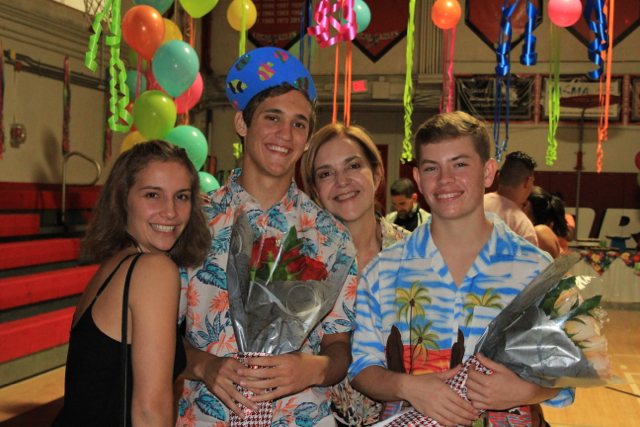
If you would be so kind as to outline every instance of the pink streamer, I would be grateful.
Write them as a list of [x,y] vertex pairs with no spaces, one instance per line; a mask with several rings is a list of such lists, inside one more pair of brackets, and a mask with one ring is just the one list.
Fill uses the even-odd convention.
[[[330,46],[340,41],[346,41],[353,40],[357,33],[357,26],[353,6],[354,0],[340,0],[331,5],[329,0],[321,0],[316,6],[314,13],[314,20],[319,24],[307,29],[309,35],[315,36],[317,41],[321,48]],[[340,10],[342,8],[342,14],[347,22],[343,25],[340,21],[332,16],[332,15]],[[332,26],[339,32],[335,37],[330,37],[330,28]]]
[[454,26],[451,30],[451,36],[449,44],[450,51],[449,60],[448,76],[449,82],[448,101],[447,108],[447,112],[451,112],[453,107],[452,105],[453,101],[454,86],[453,69],[454,56],[455,36],[456,27]]

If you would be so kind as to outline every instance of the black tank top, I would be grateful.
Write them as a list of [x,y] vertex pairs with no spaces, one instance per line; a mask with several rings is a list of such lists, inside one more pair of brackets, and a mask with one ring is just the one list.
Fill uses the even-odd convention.
[[[64,406],[54,421],[52,427],[76,427],[97,426],[112,427],[120,425],[123,413],[124,389],[121,356],[122,343],[107,336],[96,325],[92,317],[92,306],[125,260],[131,256],[131,254],[122,260],[102,285],[91,303],[71,331],[66,365]],[[179,332],[177,336],[173,376],[174,381],[186,366],[186,354]],[[127,425],[131,426],[131,408],[133,380],[130,345],[127,361],[127,412],[128,416]],[[131,263],[131,271],[141,253]],[[128,288],[128,283],[124,284],[125,293]]]

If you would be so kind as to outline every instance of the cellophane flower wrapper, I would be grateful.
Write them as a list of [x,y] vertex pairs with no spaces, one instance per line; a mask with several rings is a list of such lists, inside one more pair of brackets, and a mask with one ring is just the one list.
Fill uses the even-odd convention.
[[299,350],[313,329],[332,310],[351,267],[350,263],[340,263],[336,271],[327,272],[322,261],[315,260],[301,251],[305,242],[297,238],[296,228],[292,227],[278,241],[273,237],[256,239],[254,231],[245,213],[237,214],[231,234],[227,274],[230,314],[239,352],[258,352],[276,355]]
[[611,372],[611,357],[607,351],[607,341],[599,332],[606,313],[599,307],[601,296],[596,296],[585,301],[578,292],[590,283],[591,277],[562,277],[580,257],[576,254],[570,254],[560,258],[541,273],[490,323],[475,349],[495,362],[502,364],[527,381],[547,387],[559,388],[600,386],[620,382]]

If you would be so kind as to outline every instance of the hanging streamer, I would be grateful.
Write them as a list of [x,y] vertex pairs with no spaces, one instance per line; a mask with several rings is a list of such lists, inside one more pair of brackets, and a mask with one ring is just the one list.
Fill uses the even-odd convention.
[[[501,30],[496,51],[497,64],[495,68],[496,74],[496,78],[495,89],[496,87],[494,118],[494,139],[496,146],[495,158],[499,163],[502,158],[502,153],[507,149],[509,125],[510,105],[510,60],[512,29],[511,18],[519,0],[516,0],[512,5],[509,0],[505,0],[502,9],[502,15],[500,24]],[[501,111],[503,96],[503,87],[506,82],[505,101],[506,105],[505,126],[505,138],[500,145],[500,133]]]
[[4,104],[3,105],[4,97],[4,86],[5,88],[4,79],[4,52],[3,47],[2,40],[0,40],[0,160],[3,160],[5,140],[3,120],[3,116]]
[[[308,28],[307,31],[309,35],[315,36],[320,48],[324,48],[342,41],[349,41],[355,38],[357,31],[357,25],[355,19],[355,13],[353,9],[353,0],[341,0],[331,5],[329,0],[321,0],[316,6],[314,14],[314,19],[318,25]],[[344,25],[332,15],[342,8],[341,15],[345,20]],[[331,26],[339,32],[335,37],[330,37],[330,31]]]
[[[110,89],[110,99],[109,104],[111,114],[108,121],[111,130],[121,132],[128,132],[131,126],[133,120],[131,114],[125,109],[129,102],[129,90],[126,84],[126,69],[124,64],[120,57],[121,23],[121,0],[104,0],[104,10],[96,15],[92,28],[94,34],[90,36],[89,46],[89,50],[86,54],[85,61],[85,66],[95,73],[97,66],[95,59],[97,55],[98,41],[102,30],[101,23],[105,15],[111,10],[111,21],[109,27],[112,36],[105,37],[105,44],[110,47],[109,73],[111,78],[109,79]],[[119,120],[123,120],[125,124],[119,123]],[[118,99],[120,93],[122,94],[122,98]]]
[[70,78],[69,61],[69,57],[67,56],[64,61],[63,105],[63,118],[62,141],[62,152],[63,156],[67,154],[70,150],[69,143],[70,145],[69,136],[70,108]]
[[310,66],[311,60],[311,35],[307,33],[306,40],[305,39],[306,28],[311,25],[311,21],[312,7],[311,0],[304,0],[300,13],[300,34],[299,53],[299,57],[300,61],[304,64],[305,51],[305,42],[308,47],[307,62],[306,69],[311,72]]
[[110,161],[112,153],[112,130],[107,126],[103,134],[103,164],[106,166],[109,161]]
[[350,124],[350,112],[351,98],[352,76],[352,42],[347,40],[346,45],[345,74],[344,87],[344,124],[348,127]]
[[[610,99],[611,71],[613,43],[609,43],[606,55],[606,95],[603,97],[602,90],[602,76],[600,76],[600,102],[601,106],[600,113],[600,123],[598,131],[598,142],[596,156],[596,165],[597,173],[600,173],[602,169],[602,161],[604,154],[602,143],[608,140],[608,128]],[[614,10],[615,0],[609,0],[608,8],[609,34],[613,34],[614,28]]]
[[407,27],[406,69],[404,95],[403,97],[404,113],[404,118],[405,136],[403,142],[403,151],[401,157],[401,162],[409,161],[413,160],[411,139],[412,135],[411,127],[412,125],[412,111],[413,113],[412,98],[413,87],[412,80],[413,57],[414,41],[414,21],[416,0],[410,0],[409,7],[409,17]]
[[560,28],[556,25],[550,22],[550,39],[549,50],[550,54],[549,69],[549,83],[548,87],[549,95],[548,94],[549,102],[549,122],[548,143],[545,160],[545,165],[553,165],[557,157],[557,147],[556,134],[560,116],[560,84],[559,80],[560,74]]
[[[597,79],[602,75],[603,69],[603,60],[600,54],[608,49],[608,38],[606,18],[604,15],[604,6],[602,0],[587,0],[584,8],[583,15],[589,26],[589,30],[595,33],[595,38],[588,46],[588,54],[589,60],[599,67],[595,70],[587,73],[590,78]],[[593,12],[597,15],[595,20],[591,20]]]
[[238,58],[244,55],[246,51],[246,40],[247,36],[246,25],[246,0],[242,0],[242,6],[241,25],[240,38],[239,49],[239,53]]
[[455,34],[456,28],[455,26],[450,29],[443,31],[443,89],[442,96],[440,100],[439,109],[440,113],[447,112],[451,112],[453,108],[454,80],[453,75],[453,64],[455,40]]
[[528,20],[525,27],[524,38],[524,42],[522,48],[522,53],[520,57],[520,63],[527,66],[532,66],[537,64],[537,53],[535,52],[536,44],[536,36],[533,35],[537,18],[537,10],[530,0],[527,3],[527,12]]

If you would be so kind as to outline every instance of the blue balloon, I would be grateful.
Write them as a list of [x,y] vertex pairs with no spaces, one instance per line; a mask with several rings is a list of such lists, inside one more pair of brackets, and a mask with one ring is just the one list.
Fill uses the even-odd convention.
[[[137,77],[138,73],[134,70],[128,71],[125,83],[129,89],[129,95],[132,100],[136,99],[136,93]],[[141,81],[140,86],[138,89],[138,96],[147,90],[146,84],[146,78],[143,76],[141,76]]]
[[354,0],[354,10],[356,14],[357,32],[360,33],[366,30],[369,25],[371,18],[371,13],[369,8],[367,4],[362,0]]
[[154,76],[159,85],[172,97],[177,97],[183,94],[194,82],[197,76],[199,69],[199,59],[194,49],[187,43],[177,40],[172,40],[162,44],[156,51],[152,63],[152,68]]
[[220,187],[220,185],[215,177],[214,177],[208,173],[204,172],[198,172],[199,177],[200,181],[201,192],[206,193],[216,190]]
[[192,126],[186,125],[178,126],[171,130],[164,139],[174,145],[185,149],[189,158],[192,162],[196,170],[200,170],[204,163],[208,154],[208,145],[206,139],[200,130]]
[[147,5],[152,7],[156,9],[160,14],[164,14],[171,6],[174,2],[174,0],[132,0],[134,5]]

